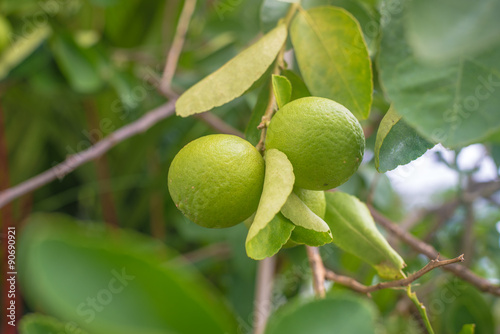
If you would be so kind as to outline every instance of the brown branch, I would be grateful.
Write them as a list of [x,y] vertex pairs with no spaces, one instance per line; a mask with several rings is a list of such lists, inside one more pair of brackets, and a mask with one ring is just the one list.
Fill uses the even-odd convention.
[[[390,233],[395,235],[415,250],[431,259],[438,257],[438,252],[430,245],[415,237],[411,234],[403,230],[396,224],[391,221],[378,212],[377,210],[370,206],[369,208],[375,220],[381,225]],[[452,273],[458,277],[472,284],[482,291],[498,296],[500,296],[500,286],[494,285],[486,279],[475,274],[464,266],[457,264],[452,264],[443,268]]]
[[256,286],[254,309],[254,334],[260,334],[264,333],[267,321],[271,311],[271,302],[274,273],[275,273],[276,257],[274,256],[259,261]]
[[173,41],[168,53],[163,73],[161,85],[161,89],[163,93],[171,97],[171,83],[175,73],[181,51],[183,47],[187,30],[196,6],[196,0],[185,0],[184,4],[178,23]]
[[76,154],[68,156],[64,161],[58,164],[42,173],[23,182],[13,187],[0,192],[0,209],[13,200],[46,184],[58,178],[60,179],[81,165],[89,161],[96,159],[101,156],[117,144],[133,136],[146,131],[160,121],[172,115],[175,110],[175,99],[173,99],[157,108],[150,111],[139,119],[117,130],[87,149]]
[[325,276],[327,279],[346,286],[358,292],[367,294],[379,290],[391,288],[404,287],[409,285],[416,280],[432,270],[436,268],[449,265],[455,263],[464,261],[464,257],[463,254],[453,259],[445,260],[439,260],[439,256],[432,260],[425,266],[421,269],[405,278],[399,280],[384,282],[369,286],[366,286],[358,282],[350,277],[338,275],[332,271],[326,271]]
[[321,256],[317,247],[306,246],[306,249],[308,257],[312,272],[313,280],[313,285],[316,296],[321,297],[319,298],[324,298],[326,293],[324,284],[325,280],[326,273]]

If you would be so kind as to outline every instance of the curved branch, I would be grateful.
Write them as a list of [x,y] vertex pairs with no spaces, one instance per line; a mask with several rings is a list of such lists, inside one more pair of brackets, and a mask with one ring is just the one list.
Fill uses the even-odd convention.
[[366,286],[349,277],[336,274],[333,271],[327,270],[325,274],[326,279],[333,281],[348,287],[355,291],[367,294],[375,291],[384,289],[408,286],[413,282],[427,273],[436,268],[449,265],[455,263],[464,261],[464,256],[463,254],[453,259],[445,260],[439,260],[437,256],[436,259],[430,261],[425,267],[403,279],[393,281],[383,282],[370,286]]
[[15,186],[0,192],[0,209],[15,199],[40,187],[56,179],[60,179],[81,165],[89,161],[96,159],[101,156],[117,144],[135,135],[146,131],[160,121],[170,116],[174,113],[176,99],[173,99],[168,102],[155,109],[151,110],[139,119],[117,130],[87,149],[73,155],[68,156],[64,161],[58,164],[42,173],[23,182]]

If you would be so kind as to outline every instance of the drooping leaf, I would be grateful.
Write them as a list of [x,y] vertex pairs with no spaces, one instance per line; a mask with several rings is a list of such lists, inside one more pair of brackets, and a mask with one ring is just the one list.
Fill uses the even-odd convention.
[[389,279],[393,279],[402,278],[401,270],[405,265],[404,261],[396,251],[390,246],[386,240],[378,230],[370,213],[365,204],[355,197],[348,194],[337,191],[337,192],[325,194],[327,205],[325,220],[333,231],[333,242],[342,249],[357,256],[371,265],[375,268],[381,277]]
[[248,256],[256,260],[261,260],[276,254],[289,239],[295,227],[293,224],[280,213],[279,213],[259,231],[256,236],[246,242],[246,248]]
[[270,92],[270,83],[263,86],[260,91],[255,105],[245,131],[245,137],[252,145],[256,146],[260,140],[262,130],[257,128],[260,123],[268,105]]
[[389,170],[394,169],[400,165],[404,165],[418,158],[434,145],[423,138],[412,128],[405,123],[401,116],[396,113],[392,106],[381,121],[377,134],[375,145],[375,166],[379,172],[383,173]]
[[299,66],[305,82],[307,86],[313,95],[332,99],[347,107],[358,119],[364,119],[368,117],[370,110],[373,90],[371,64],[367,49],[358,23],[353,16],[343,9],[332,7],[317,7],[306,11],[302,10],[298,13],[292,23],[290,34]]
[[428,0],[410,1],[406,18],[406,24],[408,40],[417,57],[426,61],[434,62],[454,60],[463,55],[473,56],[486,50],[493,45],[500,43],[500,19],[500,2],[495,0],[478,0],[474,1],[462,0],[442,0],[438,1]]
[[19,326],[19,330],[20,334],[43,334],[66,333],[73,333],[86,334],[86,332],[80,328],[74,323],[63,323],[54,318],[41,314],[33,313],[25,316],[20,320]]
[[332,242],[332,233],[327,223],[313,212],[295,193],[291,193],[281,210],[282,214],[292,222],[296,226],[293,235],[293,241],[300,244],[306,244],[310,246],[320,246]]
[[[448,147],[458,147],[477,142],[500,129],[500,114],[497,109],[500,102],[500,45],[474,56],[461,56],[458,61],[440,63],[439,66],[418,61],[406,39],[405,30],[406,15],[405,5],[408,1],[386,0],[387,6],[400,5],[402,10],[394,14],[383,29],[380,54],[378,60],[381,82],[395,109],[411,127],[431,142],[439,142]],[[422,16],[421,21],[427,21]]]
[[375,334],[375,310],[371,305],[364,300],[347,294],[335,294],[319,300],[314,300],[301,303],[296,301],[286,305],[271,316],[264,334],[301,334],[305,333],[312,334],[334,333],[351,334]]
[[457,334],[474,334],[475,332],[475,324],[464,324],[460,332]]
[[210,110],[215,107],[220,106],[240,96],[251,87],[254,82],[258,80],[274,61],[279,51],[283,45],[287,37],[287,30],[284,24],[280,25],[268,33],[255,43],[232,59],[218,70],[205,78],[186,91],[176,102],[176,113],[181,116],[184,117]]
[[[137,333],[154,334],[170,332],[183,333],[201,332],[206,333],[236,332],[237,328],[236,320],[220,298],[198,274],[184,264],[172,260],[172,252],[165,248],[161,243],[128,231],[107,229],[103,224],[78,222],[67,216],[56,214],[37,214],[30,218],[19,241],[18,269],[20,282],[27,301],[32,308],[39,309],[65,322],[74,322],[92,334],[128,334]],[[92,305],[98,305],[95,310]]]
[[[248,256],[255,259],[261,259],[275,254],[288,239],[294,227],[287,226],[287,221],[279,218],[275,218],[285,203],[292,190],[295,179],[292,166],[285,154],[275,149],[266,150],[265,156],[266,166],[264,185],[258,208],[255,217],[247,235],[246,244],[246,248]],[[269,238],[270,232],[280,231],[273,238]],[[274,217],[274,221],[273,226],[268,226]],[[269,253],[263,254],[264,249]]]
[[282,70],[282,75],[286,77],[292,85],[291,101],[304,97],[312,96],[302,79],[294,72],[290,70],[284,70],[283,72]]
[[12,45],[2,52],[0,59],[0,80],[4,79],[9,73],[13,69],[22,62],[30,55],[49,37],[52,32],[48,25],[44,25],[33,31],[33,32],[23,36],[14,35],[10,36],[13,40]]
[[272,81],[273,89],[277,104],[279,109],[280,109],[291,100],[292,88],[290,81],[284,76],[272,75]]

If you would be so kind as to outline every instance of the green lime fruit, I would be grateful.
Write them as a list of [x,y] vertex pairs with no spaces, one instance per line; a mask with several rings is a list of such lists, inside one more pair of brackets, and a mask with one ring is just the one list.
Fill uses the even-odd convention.
[[292,101],[279,110],[270,122],[266,139],[266,148],[279,150],[286,154],[293,166],[297,186],[308,190],[325,190],[337,187],[347,181],[357,170],[363,158],[365,144],[363,131],[358,121],[350,111],[340,104],[328,99],[316,97],[306,97]]
[[294,187],[294,192],[306,205],[311,211],[321,218],[324,219],[326,211],[326,202],[325,195],[324,191],[316,191],[310,190]]
[[257,150],[248,142],[236,136],[228,135],[209,135],[192,141],[179,151],[171,164],[168,175],[168,185],[170,194],[177,208],[191,220],[201,226],[212,228],[221,228],[233,226],[243,221],[252,215],[257,209],[263,187],[265,166],[263,158]]

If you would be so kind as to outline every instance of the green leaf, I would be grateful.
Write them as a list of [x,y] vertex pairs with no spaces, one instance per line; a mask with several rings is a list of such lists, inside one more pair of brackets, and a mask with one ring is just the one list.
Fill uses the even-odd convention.
[[[275,149],[266,150],[265,156],[266,166],[264,185],[258,208],[255,217],[247,235],[246,244],[246,250],[249,257],[256,259],[260,259],[274,255],[289,238],[293,227],[287,226],[282,219],[276,218],[272,226],[267,226],[279,212],[285,203],[292,190],[295,179],[292,166],[285,154]],[[273,238],[268,238],[271,231],[281,231]],[[268,253],[263,253],[265,249]]]
[[292,85],[291,101],[304,97],[312,96],[302,79],[295,72],[288,70],[284,70],[283,72],[282,70],[282,75],[286,77]]
[[[387,0],[387,7],[396,5],[403,10],[394,14],[383,30],[380,52],[378,62],[381,82],[395,109],[411,127],[431,142],[441,142],[445,146],[454,148],[477,142],[500,129],[500,114],[497,109],[500,104],[500,46],[496,46],[477,56],[461,57],[457,62],[443,63],[438,66],[424,63],[418,60],[406,40],[405,29],[405,1]],[[425,22],[425,16],[420,19]]]
[[276,0],[264,0],[260,8],[260,15],[261,29],[265,32],[269,31],[275,27],[280,19],[286,16],[290,4],[282,1]]
[[323,299],[309,301],[300,303],[296,302],[287,304],[271,316],[264,334],[301,334],[305,333],[312,334],[334,333],[349,334],[375,334],[375,310],[371,305],[362,299],[345,294],[338,294],[328,296]]
[[89,93],[94,92],[100,88],[103,84],[97,67],[92,61],[84,49],[77,45],[71,37],[66,35],[59,34],[54,36],[51,42],[51,46],[56,62],[63,73],[74,90],[81,93]]
[[408,40],[415,53],[420,59],[432,62],[453,60],[462,55],[474,55],[482,52],[500,42],[500,20],[500,2],[496,0],[478,0],[474,1],[464,0],[442,0],[438,1],[428,0],[410,1],[406,18],[406,24]]
[[256,146],[260,140],[261,134],[261,130],[257,128],[261,122],[267,108],[269,102],[270,88],[270,83],[263,86],[260,91],[258,96],[257,101],[252,111],[251,116],[246,128],[245,133],[245,137],[252,145]]
[[292,222],[296,227],[294,231],[292,241],[302,244],[306,244],[312,246],[320,246],[332,242],[332,233],[327,223],[313,212],[295,193],[291,193],[281,210],[282,214]]
[[272,74],[272,80],[273,90],[277,103],[279,109],[280,109],[291,100],[292,88],[290,81],[286,77]]
[[64,324],[56,319],[42,314],[33,313],[25,316],[20,320],[19,326],[19,330],[20,334],[44,334],[67,333],[73,333],[85,334],[87,333],[80,328],[74,323],[68,323]]
[[12,45],[2,52],[0,59],[0,80],[4,79],[9,73],[13,69],[26,59],[29,56],[43,43],[52,32],[48,25],[44,25],[29,34],[21,36],[14,35],[10,36],[15,40]]
[[381,121],[377,134],[375,145],[375,166],[379,172],[383,173],[389,170],[394,169],[400,165],[404,165],[418,158],[434,145],[423,138],[412,128],[405,123],[401,116],[396,113],[392,106]]
[[74,322],[92,334],[139,333],[149,334],[170,333],[209,333],[236,332],[237,326],[234,316],[227,308],[221,297],[212,290],[204,279],[188,266],[172,259],[171,252],[161,242],[127,231],[106,228],[103,224],[75,221],[70,217],[58,214],[38,214],[30,217],[18,244],[18,268],[20,284],[31,308],[39,309],[65,322]]
[[325,220],[333,231],[333,242],[342,249],[357,256],[371,265],[375,268],[381,277],[389,279],[395,279],[402,278],[401,270],[405,265],[404,261],[394,249],[390,246],[386,240],[378,230],[366,205],[353,196],[338,191],[333,193],[325,193],[327,205]]
[[475,332],[475,324],[464,324],[460,332],[457,334],[474,334]]
[[358,23],[352,15],[343,9],[332,7],[318,7],[306,11],[301,10],[292,22],[290,34],[299,66],[305,82],[307,86],[313,95],[332,99],[347,107],[358,119],[366,119],[370,112],[373,91],[371,64],[366,45]]
[[255,237],[247,241],[246,248],[248,256],[256,260],[261,260],[276,254],[289,239],[295,227],[289,220],[285,218],[282,214],[279,213],[259,231]]
[[280,25],[268,33],[257,42],[232,59],[218,70],[205,78],[186,91],[176,102],[176,113],[181,116],[184,117],[210,110],[215,107],[220,106],[240,96],[252,86],[252,84],[260,78],[274,61],[278,53],[282,47],[287,37],[287,30],[285,24]]

